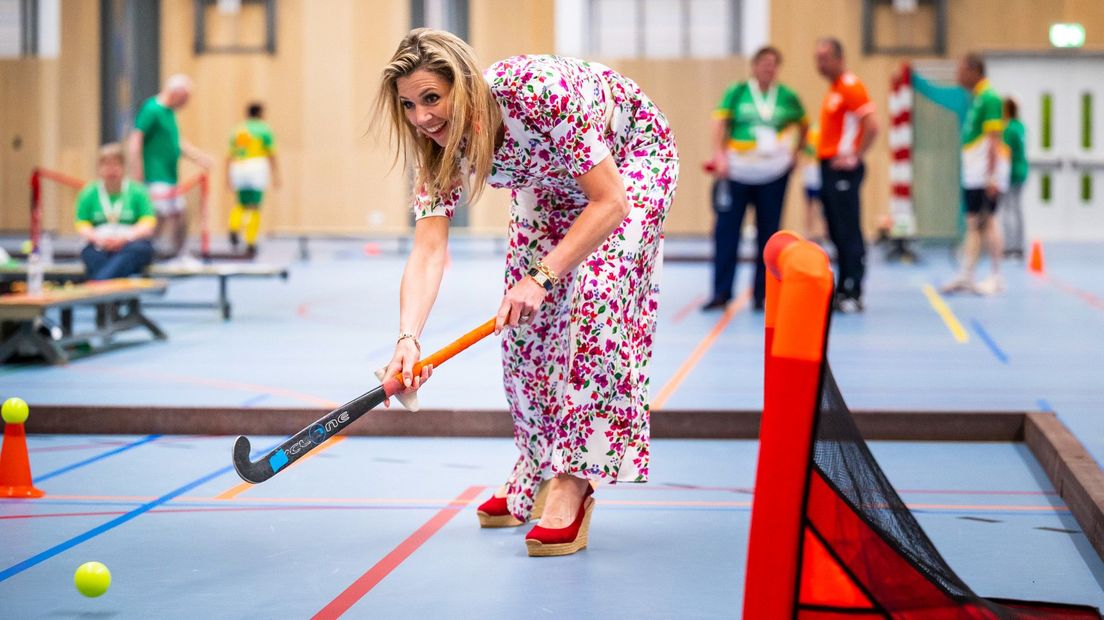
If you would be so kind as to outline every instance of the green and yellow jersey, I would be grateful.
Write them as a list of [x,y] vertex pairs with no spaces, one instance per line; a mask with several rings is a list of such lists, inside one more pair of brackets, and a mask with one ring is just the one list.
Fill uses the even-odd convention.
[[142,184],[124,180],[120,193],[108,194],[101,181],[93,181],[85,185],[76,199],[76,226],[77,230],[110,227],[119,233],[136,224],[144,222],[156,225],[156,214],[148,193]]
[[[992,132],[1002,132],[1004,128],[1003,111],[1003,103],[986,78],[975,86],[970,107],[967,112],[962,127],[962,184],[965,189],[984,189],[991,181],[1001,191],[1007,190],[1009,181],[1010,151],[1001,139],[995,142],[988,138]],[[995,157],[994,167],[990,174],[990,157]],[[990,154],[995,144],[998,152]]]
[[256,119],[247,119],[236,126],[231,133],[229,144],[230,149],[229,153],[232,161],[240,161],[255,158],[270,157],[275,151],[275,143],[272,131],[268,124],[262,120]]

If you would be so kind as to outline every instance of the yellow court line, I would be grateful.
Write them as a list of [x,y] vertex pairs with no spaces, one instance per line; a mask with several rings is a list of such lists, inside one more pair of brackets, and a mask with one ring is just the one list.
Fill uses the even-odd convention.
[[969,339],[968,333],[946,303],[932,285],[926,284],[922,289],[930,304],[934,310],[942,319],[956,341],[961,344],[967,343]]
[[[346,439],[345,435],[332,438],[314,450],[310,452],[291,465],[293,467],[321,453]],[[233,499],[248,489],[256,485],[247,482],[243,482],[214,497],[214,499],[226,500]]]
[[686,359],[669,381],[663,386],[651,403],[650,411],[655,412],[662,408],[669,399],[680,386],[690,372],[694,368],[724,330],[734,315],[746,307],[752,294],[750,289],[745,289],[728,307],[709,333],[702,340]]

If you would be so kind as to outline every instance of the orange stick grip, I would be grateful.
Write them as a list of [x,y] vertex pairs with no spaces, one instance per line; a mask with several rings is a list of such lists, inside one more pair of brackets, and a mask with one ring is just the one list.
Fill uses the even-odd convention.
[[[422,359],[414,365],[412,372],[413,376],[418,376],[424,366],[429,365],[436,367],[492,333],[497,319],[493,318],[427,357]],[[402,375],[399,373],[395,375],[395,380],[402,384]]]

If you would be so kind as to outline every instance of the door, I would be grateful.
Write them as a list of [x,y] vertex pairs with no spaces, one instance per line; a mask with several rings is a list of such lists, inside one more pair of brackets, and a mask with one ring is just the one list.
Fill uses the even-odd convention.
[[1022,195],[1028,239],[1104,240],[1104,79],[1104,56],[1058,56],[1000,56],[987,59],[988,74],[995,90],[1002,96],[1013,95],[1019,103],[1020,117],[1026,128],[1027,155],[1031,169]]

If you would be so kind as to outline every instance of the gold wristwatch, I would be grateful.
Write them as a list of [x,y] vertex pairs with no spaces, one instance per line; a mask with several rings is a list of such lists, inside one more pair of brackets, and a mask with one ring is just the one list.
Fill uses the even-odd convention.
[[536,265],[530,269],[527,275],[534,280],[547,291],[550,291],[555,284],[559,281],[559,277],[551,269],[544,265],[542,261],[538,261]]

